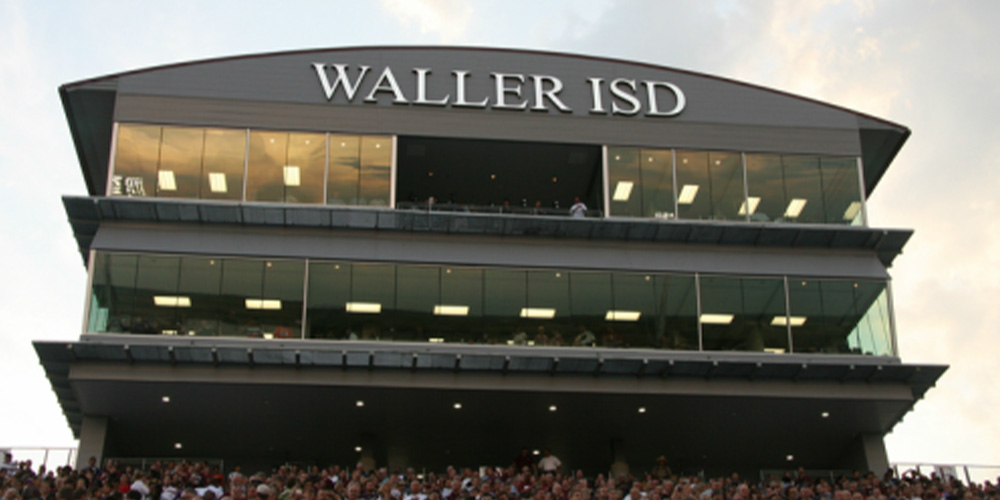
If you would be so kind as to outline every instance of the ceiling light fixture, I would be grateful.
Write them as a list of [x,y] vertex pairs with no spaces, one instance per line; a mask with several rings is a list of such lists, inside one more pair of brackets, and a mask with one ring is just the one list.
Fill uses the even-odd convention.
[[711,314],[707,313],[701,315],[700,318],[701,323],[706,324],[730,324],[734,318],[734,314]]
[[699,185],[686,184],[683,187],[678,198],[678,204],[692,204],[697,194],[699,189]]
[[789,218],[796,218],[800,215],[804,208],[807,203],[807,199],[793,198],[789,203],[784,215]]
[[628,201],[630,197],[631,192],[635,184],[631,181],[619,181],[616,186],[613,196],[613,201]]

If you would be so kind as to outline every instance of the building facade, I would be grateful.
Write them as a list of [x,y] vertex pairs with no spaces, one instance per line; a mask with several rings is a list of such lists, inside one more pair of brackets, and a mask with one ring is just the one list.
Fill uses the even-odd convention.
[[60,91],[89,193],[63,198],[89,277],[88,302],[80,341],[34,343],[70,425],[81,442],[80,457],[202,457],[263,466],[285,461],[400,466],[507,465],[521,448],[551,448],[571,469],[642,471],[661,454],[678,467],[723,471],[781,467],[885,469],[883,438],[947,368],[903,363],[898,356],[888,269],[912,231],[869,227],[866,201],[910,132],[900,125],[828,104],[716,77],[634,62],[530,51],[437,47],[373,47],[262,54],[143,69],[64,85]]

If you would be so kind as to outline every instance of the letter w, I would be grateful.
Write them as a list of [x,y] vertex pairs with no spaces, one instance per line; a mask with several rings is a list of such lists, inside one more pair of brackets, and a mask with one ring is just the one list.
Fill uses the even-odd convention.
[[337,76],[331,86],[325,67],[324,63],[311,63],[319,79],[325,93],[327,100],[332,100],[338,87],[342,84],[344,91],[349,101],[353,101],[354,97],[358,90],[362,81],[370,68],[369,66],[360,66],[360,74],[352,85],[346,72],[346,65],[342,64],[332,64],[333,68],[336,70]]

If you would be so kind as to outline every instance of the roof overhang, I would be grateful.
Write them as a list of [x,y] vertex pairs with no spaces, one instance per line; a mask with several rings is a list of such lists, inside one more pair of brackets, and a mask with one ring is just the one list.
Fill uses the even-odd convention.
[[540,238],[645,242],[668,244],[685,244],[804,249],[857,250],[874,252],[887,268],[900,253],[913,232],[908,230],[810,224],[730,223],[712,221],[687,221],[620,218],[612,219],[433,211],[321,206],[296,206],[254,203],[215,203],[192,200],[175,200],[150,198],[86,197],[64,196],[63,202],[81,254],[86,263],[93,240],[101,223],[120,222],[214,225],[227,226],[353,230]]
[[[897,358],[785,355],[503,346],[475,346],[335,341],[271,341],[242,339],[112,335],[85,335],[80,342],[35,342],[35,347],[74,434],[79,434],[84,415],[109,418],[110,452],[123,456],[208,456],[247,460],[278,456],[321,458],[332,463],[350,463],[357,458],[354,445],[386,447],[407,453],[414,462],[431,467],[463,462],[473,456],[485,463],[505,463],[519,447],[550,447],[577,467],[590,470],[607,467],[609,442],[625,446],[631,459],[642,465],[665,451],[675,460],[728,470],[784,465],[785,456],[793,453],[800,465],[821,467],[836,463],[857,435],[887,433],[943,374],[947,366],[901,364]],[[183,452],[172,448],[183,442]]]

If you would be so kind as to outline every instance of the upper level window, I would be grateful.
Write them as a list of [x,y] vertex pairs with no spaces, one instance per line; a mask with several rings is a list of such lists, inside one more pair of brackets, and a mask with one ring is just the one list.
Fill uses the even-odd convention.
[[717,220],[790,223],[863,224],[861,187],[857,158],[674,150],[658,150],[635,148],[613,147],[607,149],[609,214],[613,216],[666,218],[688,220]]

